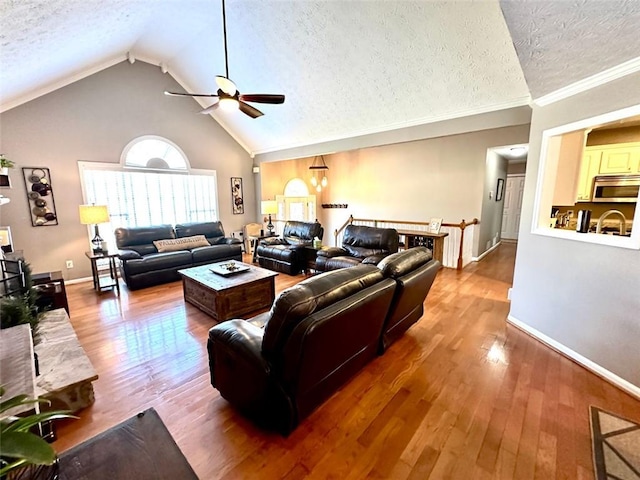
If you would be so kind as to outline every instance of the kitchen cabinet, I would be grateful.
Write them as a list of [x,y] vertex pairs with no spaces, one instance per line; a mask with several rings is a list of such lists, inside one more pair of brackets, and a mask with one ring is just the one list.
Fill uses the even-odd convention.
[[602,152],[601,148],[595,149],[586,148],[584,153],[579,178],[577,196],[577,201],[591,201],[593,185],[593,179],[599,172],[601,162]]
[[603,148],[599,171],[600,174],[628,174],[637,173],[640,165],[640,146],[632,144],[621,144],[613,148]]
[[585,147],[578,181],[577,198],[577,202],[586,201],[591,201],[594,177],[598,175],[605,175],[636,174],[640,173],[640,142]]

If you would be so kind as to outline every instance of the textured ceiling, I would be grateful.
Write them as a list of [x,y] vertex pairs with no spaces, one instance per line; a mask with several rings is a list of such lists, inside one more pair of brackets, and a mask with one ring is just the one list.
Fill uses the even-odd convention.
[[531,95],[535,99],[553,92],[559,89],[640,56],[640,0],[529,0],[525,1],[501,0],[501,7],[520,61]]
[[[582,25],[597,26],[603,17],[612,21],[590,38],[602,40],[613,26],[624,33],[628,30],[623,17],[607,13],[601,4],[621,4],[626,15],[638,15],[631,2],[558,2],[439,1],[387,1],[227,0],[227,24],[229,51],[229,74],[243,93],[284,93],[285,105],[257,105],[266,115],[254,120],[238,112],[215,112],[215,118],[251,153],[266,152],[421,124],[525,104],[531,100],[525,77],[535,97],[628,58],[630,49],[599,50],[599,60],[574,54],[568,59],[569,51],[581,44],[575,33],[581,31],[561,19],[581,19]],[[189,91],[215,92],[215,75],[224,73],[221,3],[216,0],[0,0],[0,111],[23,103],[56,87],[120,61],[130,52],[136,58],[163,66]],[[516,45],[524,70],[520,66],[511,37]],[[588,6],[592,3],[601,5],[596,12]],[[635,37],[628,45],[638,45]]]

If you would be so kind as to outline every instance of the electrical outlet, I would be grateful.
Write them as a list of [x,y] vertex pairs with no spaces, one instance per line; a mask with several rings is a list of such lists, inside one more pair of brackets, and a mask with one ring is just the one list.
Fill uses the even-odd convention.
[[74,268],[73,261],[71,260],[67,260],[66,263],[66,268],[69,269]]

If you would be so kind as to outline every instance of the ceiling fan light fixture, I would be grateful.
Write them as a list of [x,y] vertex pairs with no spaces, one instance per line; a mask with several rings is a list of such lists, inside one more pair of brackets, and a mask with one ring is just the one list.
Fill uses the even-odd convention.
[[234,98],[226,98],[224,97],[219,99],[219,108],[220,108],[225,111],[230,111],[239,109],[239,102]]
[[233,97],[237,92],[237,88],[235,83],[228,78],[220,75],[216,76],[216,83],[219,88],[224,92]]

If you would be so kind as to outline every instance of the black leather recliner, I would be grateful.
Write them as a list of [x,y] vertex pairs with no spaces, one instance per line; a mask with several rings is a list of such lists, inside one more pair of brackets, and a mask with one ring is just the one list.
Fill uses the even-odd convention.
[[327,271],[355,266],[361,264],[377,264],[386,256],[398,251],[399,241],[399,235],[396,229],[352,225],[348,225],[345,229],[342,243],[342,247],[328,247],[317,251],[316,270]]
[[324,230],[320,223],[316,222],[287,221],[284,227],[282,237],[275,237],[263,239],[257,247],[257,258],[261,267],[291,275],[297,275],[304,268],[304,254],[298,250],[303,247],[313,245],[314,238],[318,237],[321,240],[323,236]]
[[379,346],[380,355],[394,342],[402,336],[404,332],[421,318],[424,312],[424,302],[441,266],[440,262],[432,259],[432,251],[424,247],[415,247],[385,257],[378,265],[384,276],[395,280],[397,284],[395,293],[389,311],[385,320]]

